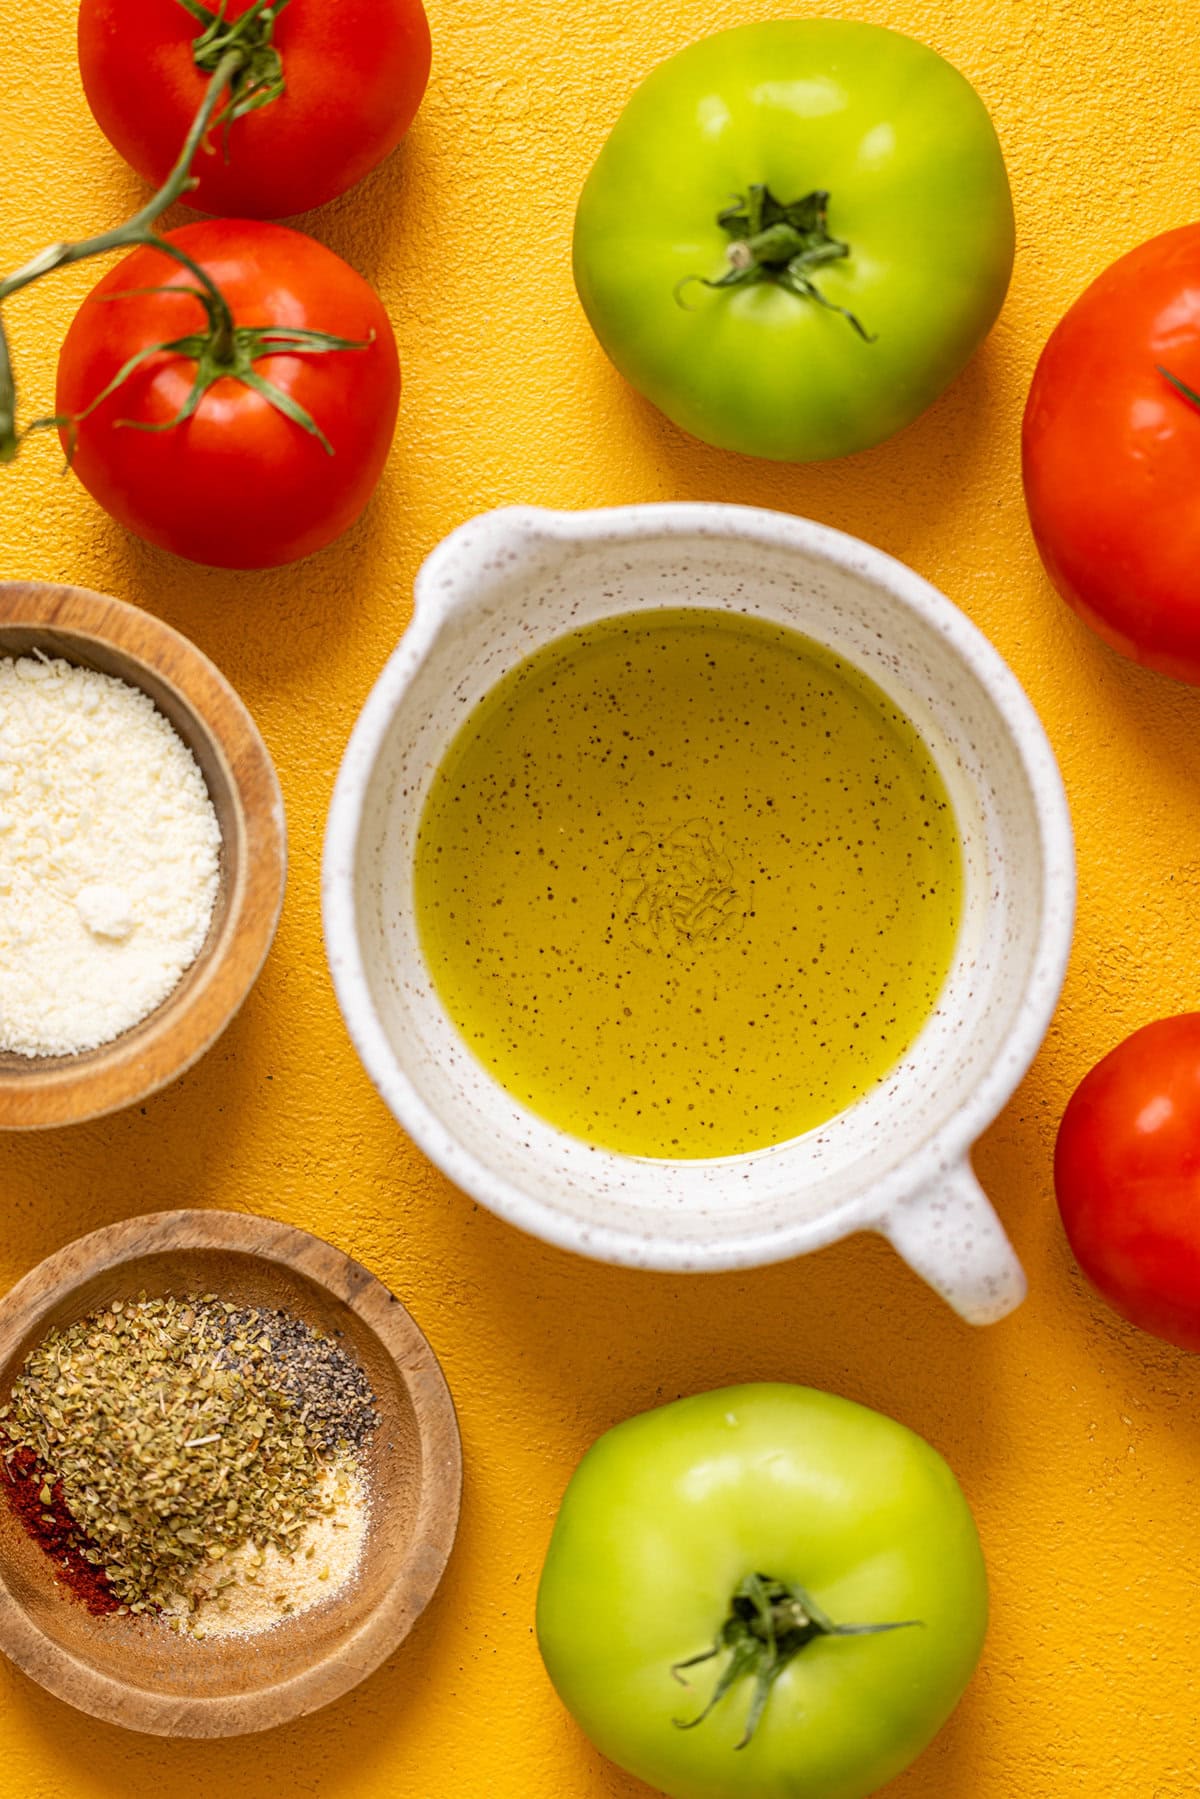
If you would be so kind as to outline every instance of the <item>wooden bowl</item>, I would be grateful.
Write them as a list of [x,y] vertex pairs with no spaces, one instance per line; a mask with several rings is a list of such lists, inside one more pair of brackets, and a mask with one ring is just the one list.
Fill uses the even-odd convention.
[[151,1015],[106,1045],[72,1056],[30,1058],[0,1051],[0,1129],[49,1127],[87,1120],[135,1103],[177,1078],[209,1048],[240,1007],[261,968],[277,927],[285,884],[286,840],[282,797],[272,761],[251,716],[221,673],[192,643],[153,615],[107,596],[76,588],[17,582],[0,584],[0,657],[37,651],[118,677],[146,692],[191,750],[204,776],[220,825],[222,846],[219,888],[209,934],[196,960],[172,993]]
[[431,1348],[405,1308],[364,1267],[308,1232],[238,1214],[183,1210],[123,1222],[82,1238],[44,1261],[0,1300],[0,1390],[5,1400],[29,1350],[48,1332],[119,1298],[212,1292],[235,1303],[281,1307],[328,1333],[341,1332],[372,1383],[381,1420],[365,1456],[370,1518],[358,1574],[323,1605],[283,1621],[257,1637],[193,1640],[173,1634],[161,1621],[117,1615],[95,1617],[55,1579],[49,1559],[0,1495],[0,1649],[46,1689],[85,1712],[130,1729],[164,1736],[223,1737],[272,1728],[316,1710],[350,1690],[397,1648],[434,1595],[456,1535],[461,1489],[461,1448],[452,1399]]

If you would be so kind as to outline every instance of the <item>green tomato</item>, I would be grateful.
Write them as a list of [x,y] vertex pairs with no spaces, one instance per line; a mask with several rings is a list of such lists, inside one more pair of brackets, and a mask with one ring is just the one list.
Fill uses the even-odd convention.
[[690,1397],[617,1425],[591,1447],[570,1482],[553,1533],[538,1594],[537,1629],[543,1659],[559,1695],[594,1743],[613,1761],[674,1799],[863,1799],[908,1766],[952,1712],[978,1660],[987,1621],[986,1575],[978,1535],[962,1492],[943,1458],[906,1427],[850,1401],[793,1385],[750,1385]]
[[712,445],[781,461],[807,461],[849,454],[884,440],[916,418],[961,370],[998,315],[1011,276],[1014,242],[1012,203],[1002,153],[988,114],[970,83],[936,53],[907,36],[869,24],[826,20],[776,21],[745,25],[697,42],[658,67],[635,92],[603,148],[579,199],[574,242],[575,283],[593,328],[616,367],[677,425]]

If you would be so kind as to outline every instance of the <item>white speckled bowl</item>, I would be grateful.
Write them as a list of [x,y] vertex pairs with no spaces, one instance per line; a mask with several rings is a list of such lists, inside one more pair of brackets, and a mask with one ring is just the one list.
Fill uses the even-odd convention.
[[[1043,729],[1012,673],[963,614],[915,573],[864,543],[792,516],[730,506],[671,504],[572,514],[513,509],[482,516],[453,533],[431,556],[417,578],[415,620],[378,681],[354,730],[337,783],[327,831],[323,884],[326,941],[335,987],[356,1048],[385,1101],[414,1140],[460,1186],[522,1229],[597,1259],[680,1272],[752,1266],[807,1252],[858,1229],[875,1229],[969,1321],[998,1320],[1024,1297],[1024,1274],[968,1161],[971,1144],[1004,1106],[1035,1054],[1059,994],[1073,929],[1074,877],[1071,825],[1061,781]],[[412,863],[417,822],[432,775],[462,719],[508,669],[548,640],[604,616],[659,606],[733,607],[803,631],[861,666],[921,729],[951,794],[966,857],[965,905],[955,961],[935,1013],[887,1080],[823,1128],[771,1149],[711,1161],[647,1161],[597,1149],[551,1128],[511,1099],[468,1050],[440,1003],[421,955],[414,918]]]

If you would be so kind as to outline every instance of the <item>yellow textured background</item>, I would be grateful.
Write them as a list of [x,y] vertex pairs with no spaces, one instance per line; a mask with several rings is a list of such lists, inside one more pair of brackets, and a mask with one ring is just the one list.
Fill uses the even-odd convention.
[[[7,1284],[73,1235],[130,1214],[184,1203],[261,1211],[317,1230],[366,1261],[408,1302],[440,1354],[460,1408],[468,1475],[460,1540],[440,1597],[403,1652],[341,1705],[268,1739],[203,1746],[146,1740],[85,1720],[0,1666],[0,1794],[6,1799],[225,1798],[632,1799],[646,1791],[595,1756],[548,1690],[531,1636],[534,1588],[556,1501],[580,1452],[610,1422],[678,1393],[753,1376],[811,1381],[886,1410],[930,1437],[955,1466],[975,1507],[990,1562],[995,1615],[982,1669],[948,1729],[893,1792],[900,1799],[1167,1799],[1196,1793],[1200,1746],[1196,1598],[1200,1364],[1122,1326],[1089,1297],[1063,1246],[1049,1181],[1053,1130],[1071,1087],[1091,1061],[1137,1023],[1195,1005],[1200,853],[1196,814],[1200,697],[1119,662],[1067,614],[1042,576],[1026,531],[1017,463],[1020,408],[1041,342],[1069,300],[1116,254],[1194,214],[1200,153],[1195,10],[1184,0],[862,0],[849,12],[914,32],[958,63],[991,107],[1010,165],[1020,233],[1016,279],[998,328],[956,387],[902,438],[851,462],[811,470],[752,464],[687,443],[623,386],[593,342],[570,287],[569,242],[574,199],[595,150],[640,75],[695,35],[745,19],[814,10],[790,0],[430,0],[436,64],[426,105],[400,154],[310,224],[377,284],[394,318],[407,378],[400,428],[379,496],[348,540],[300,569],[252,577],[199,571],[130,540],[94,507],[43,440],[0,476],[0,574],[82,582],[147,605],[192,636],[241,688],[277,759],[290,815],[292,876],[278,944],[244,1012],[206,1062],[145,1108],[98,1125],[0,1144],[0,1280]],[[324,966],[318,917],[318,855],[331,782],[354,716],[408,617],[413,571],[442,534],[477,510],[518,500],[566,508],[663,498],[741,500],[810,515],[866,537],[913,564],[960,603],[1011,661],[1049,727],[1074,804],[1082,879],[1078,940],[1063,1006],[1035,1069],[976,1157],[1032,1276],[1029,1304],[1003,1326],[972,1335],[872,1238],[753,1275],[679,1281],[596,1268],[522,1238],[453,1190],[405,1140],[369,1087],[343,1031]],[[94,128],[77,84],[72,9],[61,0],[7,0],[0,8],[0,261],[10,269],[54,236],[80,236],[129,211],[142,192]],[[9,305],[28,415],[50,405],[56,344],[95,271],[75,270]]]

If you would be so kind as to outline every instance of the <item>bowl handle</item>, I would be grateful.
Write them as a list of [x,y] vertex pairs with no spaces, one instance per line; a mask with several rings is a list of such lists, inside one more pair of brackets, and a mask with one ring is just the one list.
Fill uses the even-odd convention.
[[1027,1292],[1026,1277],[1002,1225],[965,1157],[924,1190],[899,1204],[877,1226],[905,1262],[971,1324],[984,1325],[998,1321],[1019,1306]]

